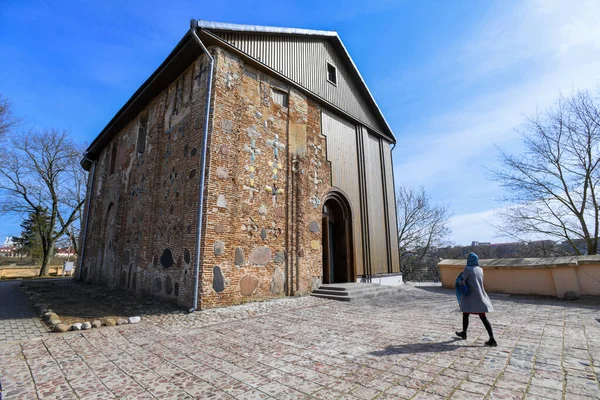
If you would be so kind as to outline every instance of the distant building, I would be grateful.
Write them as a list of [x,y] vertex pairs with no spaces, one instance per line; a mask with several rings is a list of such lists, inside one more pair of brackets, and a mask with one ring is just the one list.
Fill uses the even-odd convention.
[[76,255],[73,249],[71,248],[58,248],[54,255],[55,257],[64,258],[75,257]]
[[484,242],[472,241],[471,246],[474,247],[478,247],[489,246],[492,244],[489,242]]

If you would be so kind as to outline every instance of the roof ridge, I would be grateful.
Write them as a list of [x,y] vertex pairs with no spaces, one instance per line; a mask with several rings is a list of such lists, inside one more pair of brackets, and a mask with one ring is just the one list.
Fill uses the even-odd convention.
[[337,37],[338,35],[336,31],[315,30],[298,28],[291,28],[270,26],[252,25],[227,23],[203,20],[197,20],[198,27],[206,29],[227,30],[240,31],[261,33],[290,34],[316,36]]

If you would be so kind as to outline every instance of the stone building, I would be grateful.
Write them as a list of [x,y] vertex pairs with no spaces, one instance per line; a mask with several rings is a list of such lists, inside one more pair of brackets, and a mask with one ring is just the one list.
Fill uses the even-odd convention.
[[192,27],[162,64],[136,92],[90,145],[81,164],[90,171],[77,279],[151,294],[176,301],[183,306],[202,309],[279,296],[308,294],[322,283],[357,281],[399,273],[394,187],[391,151],[395,137],[336,32],[226,24],[192,20]]

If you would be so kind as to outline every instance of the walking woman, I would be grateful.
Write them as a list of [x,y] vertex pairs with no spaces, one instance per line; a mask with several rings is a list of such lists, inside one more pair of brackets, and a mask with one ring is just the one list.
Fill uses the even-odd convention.
[[469,321],[469,315],[474,314],[478,315],[483,323],[489,335],[489,339],[485,344],[489,346],[497,346],[497,342],[494,338],[491,325],[485,314],[494,310],[487,294],[484,289],[483,282],[483,271],[479,264],[478,256],[472,252],[468,254],[467,264],[462,273],[462,279],[468,287],[470,293],[462,296],[460,300],[460,308],[463,313],[463,330],[460,332],[456,332],[456,335],[463,339],[467,339],[467,332]]

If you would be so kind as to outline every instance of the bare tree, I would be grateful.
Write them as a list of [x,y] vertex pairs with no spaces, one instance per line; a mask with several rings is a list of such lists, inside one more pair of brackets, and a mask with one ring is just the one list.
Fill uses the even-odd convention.
[[408,273],[428,255],[432,249],[440,245],[445,236],[449,234],[448,222],[450,217],[447,206],[433,203],[424,188],[415,189],[411,187],[400,186],[396,195],[396,206],[398,222],[398,243],[400,251],[400,267],[405,279]]
[[76,201],[72,195],[73,189],[84,172],[79,166],[79,151],[66,131],[47,130],[40,132],[30,132],[26,135],[11,137],[11,147],[6,151],[4,162],[0,165],[0,213],[16,213],[24,215],[48,215],[48,223],[38,224],[38,232],[42,246],[42,261],[39,276],[48,274],[49,261],[52,257],[56,241],[66,234],[78,216],[84,200]]
[[10,100],[0,95],[0,138],[3,138],[19,121],[13,114],[11,108],[12,104]]
[[524,128],[521,132],[525,149],[523,155],[512,155],[502,151],[500,168],[493,171],[493,178],[507,190],[504,200],[514,203],[499,213],[503,222],[502,231],[516,237],[552,238],[568,242],[577,254],[582,254],[581,243],[585,243],[586,254],[598,254],[599,217],[600,209],[599,201],[600,159],[600,100],[586,91],[578,91],[568,98],[560,96],[555,107],[527,119]]
[[[76,217],[72,224],[69,225],[66,230],[66,234],[69,240],[69,246],[73,248],[75,254],[79,254],[79,237],[81,228],[81,224],[83,216],[83,206],[80,205],[85,202],[87,179],[87,175],[79,164],[79,156],[76,161],[71,164],[66,172],[69,181],[73,183],[64,189],[64,203],[70,208],[76,210]],[[78,146],[78,154],[83,154],[84,150],[84,146]]]

